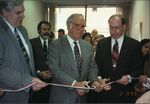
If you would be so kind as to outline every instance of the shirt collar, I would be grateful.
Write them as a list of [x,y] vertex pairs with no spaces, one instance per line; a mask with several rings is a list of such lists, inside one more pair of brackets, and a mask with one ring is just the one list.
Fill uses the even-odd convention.
[[115,43],[115,40],[119,41],[118,42],[118,43],[122,42],[124,38],[124,33],[122,36],[117,39],[116,39],[111,38],[112,42]]
[[[67,38],[70,44],[72,44],[74,41],[68,34],[67,37]],[[79,40],[76,41],[78,45],[79,41]]]
[[48,43],[48,39],[44,40],[43,38],[39,37],[43,45],[44,42],[45,40],[47,44]]

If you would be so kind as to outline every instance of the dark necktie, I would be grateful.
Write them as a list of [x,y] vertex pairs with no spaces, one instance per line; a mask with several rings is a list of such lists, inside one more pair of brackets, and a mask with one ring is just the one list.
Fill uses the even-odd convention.
[[17,39],[19,44],[21,48],[26,61],[29,66],[29,62],[30,60],[28,54],[24,46],[22,41],[16,28],[14,29],[14,33],[16,37],[16,39]]
[[74,47],[74,52],[77,65],[78,72],[79,76],[79,79],[81,77],[82,65],[82,57],[80,55],[79,49],[77,43],[78,42],[74,42],[75,46]]
[[47,62],[47,49],[46,40],[44,40],[43,48],[44,52],[44,56],[46,60],[46,64]]
[[118,48],[119,50],[117,39],[113,47],[112,56],[112,63],[113,69],[115,69],[117,64],[118,56],[119,58],[119,53]]

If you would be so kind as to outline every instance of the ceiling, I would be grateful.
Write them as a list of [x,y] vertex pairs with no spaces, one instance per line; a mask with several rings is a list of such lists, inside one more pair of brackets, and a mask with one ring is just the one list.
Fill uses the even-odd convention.
[[48,5],[55,6],[76,6],[91,5],[123,5],[121,4],[126,5],[132,4],[130,3],[134,0],[43,0],[41,1]]

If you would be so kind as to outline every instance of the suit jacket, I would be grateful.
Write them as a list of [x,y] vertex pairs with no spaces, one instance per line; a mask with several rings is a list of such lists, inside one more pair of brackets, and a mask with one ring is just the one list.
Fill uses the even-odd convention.
[[[38,37],[30,40],[31,42],[32,47],[33,51],[34,58],[35,64],[35,68],[36,72],[37,70],[41,71],[45,71],[49,70],[49,68],[47,62],[47,58],[45,57],[43,47],[41,42],[40,37]],[[50,90],[50,86],[46,86],[48,87],[43,88],[39,91],[34,92],[31,94],[31,98],[29,99],[29,103],[48,103],[49,99]],[[43,79],[43,78],[39,76],[40,79],[45,82],[51,82],[51,79]],[[51,40],[47,41],[50,42],[50,41]]]
[[[79,78],[76,62],[74,57],[74,53],[72,51],[71,47],[67,38],[67,36],[65,36],[52,42],[49,46],[49,66],[52,71],[53,81],[55,83],[63,84],[68,85],[72,85],[73,81],[77,80],[78,81],[90,81],[97,80],[97,74],[98,70],[94,60],[93,59],[93,50],[91,45],[87,42],[83,40],[79,40],[79,44],[81,49],[82,59],[83,59],[82,68],[81,78]],[[85,96],[81,97],[82,96],[78,96],[74,89],[67,88],[61,87],[51,86],[50,102],[57,103],[61,103],[68,104],[75,103],[77,99],[81,99],[77,102],[82,102],[81,98],[83,98],[84,100]]]
[[[115,81],[119,79],[124,75],[129,75],[134,78],[138,77],[142,72],[142,65],[141,54],[139,46],[139,42],[126,36],[124,36],[124,38],[120,53],[116,68],[117,69],[113,70],[112,65],[111,47],[111,37],[105,38],[99,41],[98,46],[97,44],[97,49],[95,59],[99,69],[99,75],[100,75],[104,78],[110,78],[110,81]],[[133,80],[132,79],[132,83],[128,84],[127,86],[119,84],[116,83],[112,84],[112,88],[110,91],[106,92],[104,92],[104,96],[110,95],[109,98],[116,96],[116,95],[119,96],[118,99],[122,96],[126,96],[127,94],[127,92],[133,92],[134,86]],[[101,93],[102,92],[98,93],[101,94]],[[130,96],[131,95],[127,96],[130,97]],[[126,98],[125,100],[127,101]],[[108,99],[107,101],[109,101]],[[124,103],[123,101],[122,103]],[[124,95],[121,95],[122,94]]]
[[[0,17],[0,87],[6,89],[18,89],[31,83],[32,77],[34,74],[34,63],[33,59],[32,50],[27,34],[27,32],[23,26],[18,27],[19,30],[22,34],[25,40],[28,45],[30,52],[30,66],[28,65],[27,64],[23,54],[22,50],[19,45],[18,42],[14,36],[13,32],[11,31],[9,27],[4,20]],[[22,102],[27,102],[27,100],[29,89],[16,93],[6,93],[0,101],[0,102],[5,99],[6,102],[16,103],[22,100]],[[21,94],[17,96],[17,94]],[[27,96],[24,96],[25,95]]]
[[40,38],[41,37],[36,37],[38,38],[31,39],[31,43],[34,55],[35,67],[36,70],[45,71],[49,69],[48,65],[46,63],[47,60],[44,56],[44,52]]

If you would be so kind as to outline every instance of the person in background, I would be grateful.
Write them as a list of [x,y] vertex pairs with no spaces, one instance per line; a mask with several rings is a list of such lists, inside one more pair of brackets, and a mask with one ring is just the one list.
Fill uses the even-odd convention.
[[[35,77],[34,66],[34,62],[33,58],[32,49],[28,36],[26,29],[22,26],[22,24],[24,16],[24,9],[23,0],[0,0],[0,88],[5,89],[15,90],[18,89],[25,87],[30,84],[34,84],[30,87],[33,91],[37,91],[44,87],[48,86],[47,85],[46,83]],[[5,94],[0,98],[0,102],[1,104],[8,103],[20,104],[19,103],[27,104],[29,95],[29,92],[30,88],[29,88],[16,92],[5,92]]]
[[90,33],[87,32],[83,34],[82,39],[87,41],[92,44],[92,38]]
[[58,38],[60,38],[64,36],[65,34],[65,33],[64,29],[59,29],[58,32]]
[[150,39],[143,39],[141,42],[141,49],[143,56],[143,64],[144,62],[143,66],[144,70],[144,74],[139,77],[140,82],[144,85],[142,86],[146,88],[146,89],[150,89]]
[[115,81],[115,83],[111,84],[111,90],[107,91],[103,91],[99,93],[96,95],[96,99],[98,103],[133,103],[135,102],[135,98],[134,91],[135,93],[134,86],[136,81],[133,79],[132,81],[132,78],[137,78],[142,72],[142,56],[140,50],[140,42],[127,36],[125,33],[126,27],[126,20],[122,15],[116,14],[110,17],[108,21],[110,34],[112,36],[103,39],[99,41],[97,47],[96,51],[95,60],[98,66],[99,70],[99,75],[100,75],[104,78],[110,78],[110,81]]
[[[135,89],[137,93],[137,102],[140,98],[141,101],[145,101],[145,98],[141,98],[141,96],[144,96],[147,98],[147,96],[149,100],[149,97],[147,95],[145,96],[146,93],[146,92],[150,93],[148,92],[150,88],[150,77],[146,76],[148,75],[143,74],[139,76],[139,83],[138,81],[135,85]],[[150,63],[149,64],[150,66]]]
[[140,82],[144,85],[142,86],[146,88],[146,89],[150,89],[150,77],[149,77],[145,75],[141,75],[139,78]]
[[[47,55],[48,51],[48,43],[49,45],[53,38],[53,36],[53,34],[51,34],[51,26],[49,22],[45,21],[41,21],[41,23],[40,21],[37,27],[37,31],[39,35],[39,36],[30,40],[31,42],[32,47],[33,51],[34,58],[35,64],[35,69],[37,73],[39,78],[43,81],[46,82],[50,82],[51,78],[50,70],[48,66],[48,59]],[[49,100],[50,86],[48,86],[46,87],[41,90],[37,92],[33,92],[29,101],[29,103],[48,103]],[[52,39],[49,39],[50,36],[52,38]],[[51,36],[49,35],[52,35],[52,36]]]
[[[53,82],[59,84],[68,85],[76,87],[81,87],[86,88],[88,80],[89,81],[91,82],[91,87],[95,87],[95,89],[94,90],[98,92],[102,90],[103,88],[104,87],[100,86],[105,84],[105,82],[101,80],[102,83],[99,82],[98,77],[98,71],[97,66],[93,58],[93,49],[91,44],[81,39],[84,32],[85,24],[85,20],[82,14],[72,14],[67,20],[66,25],[67,23],[68,34],[61,38],[53,41],[49,46],[49,61],[48,63],[51,70],[52,70]],[[75,103],[85,103],[86,101],[86,94],[87,90],[79,89],[68,88],[56,86],[51,86],[50,99],[50,103],[72,104]]]
[[93,40],[93,46],[94,52],[96,52],[96,48],[98,41],[104,38],[104,35],[96,35]]
[[141,49],[143,56],[143,63],[144,65],[143,66],[144,70],[144,74],[149,77],[150,77],[150,39],[143,39],[141,42]]
[[93,41],[94,37],[98,34],[98,31],[95,29],[93,29],[91,33],[92,39]]
[[54,40],[55,36],[54,32],[52,30],[49,34],[49,40],[52,41]]

